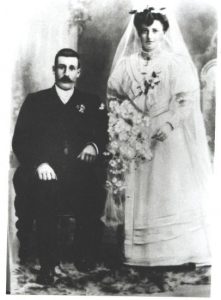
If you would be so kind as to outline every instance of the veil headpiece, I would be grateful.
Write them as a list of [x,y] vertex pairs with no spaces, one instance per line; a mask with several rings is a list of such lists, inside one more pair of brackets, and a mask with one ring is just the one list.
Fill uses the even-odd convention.
[[170,7],[161,1],[154,0],[156,1],[146,0],[148,1],[137,1],[133,9],[130,11],[131,17],[127,27],[118,45],[112,64],[111,73],[120,60],[124,57],[132,54],[141,51],[141,43],[136,29],[134,25],[134,16],[140,12],[145,11],[151,15],[153,13],[158,13],[166,16],[168,20],[169,24],[169,28],[165,33],[164,44],[162,48],[177,54],[184,56],[193,64],[192,60],[186,45],[183,38],[172,9],[172,7]]

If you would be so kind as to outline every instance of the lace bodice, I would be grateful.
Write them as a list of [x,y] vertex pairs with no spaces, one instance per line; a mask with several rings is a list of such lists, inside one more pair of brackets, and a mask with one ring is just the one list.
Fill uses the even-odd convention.
[[[136,53],[128,57],[123,58],[117,65],[108,82],[108,98],[109,102],[113,97],[120,100],[128,99],[134,102],[141,111],[147,112],[153,117],[165,111],[172,110],[174,111],[171,121],[175,127],[189,112],[194,102],[199,99],[196,95],[199,91],[199,86],[196,74],[193,70],[193,66],[182,56],[167,52],[163,52],[149,60],[145,60],[140,53]],[[158,75],[159,83],[152,88],[149,88],[148,93],[145,95],[145,81],[148,82],[152,77],[153,72]]]

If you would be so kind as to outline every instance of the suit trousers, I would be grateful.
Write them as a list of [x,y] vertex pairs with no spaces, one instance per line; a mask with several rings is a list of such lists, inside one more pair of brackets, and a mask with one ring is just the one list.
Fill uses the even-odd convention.
[[14,185],[16,194],[15,203],[16,214],[18,218],[16,225],[18,230],[18,237],[21,244],[29,237],[34,218],[36,220],[36,224],[38,251],[39,260],[41,266],[45,266],[52,267],[59,263],[58,244],[57,233],[59,216],[67,214],[75,216],[76,224],[74,238],[74,257],[75,263],[84,260],[94,262],[98,259],[99,249],[101,242],[103,225],[100,219],[103,209],[105,198],[104,180],[99,177],[96,167],[96,163],[88,163],[78,160],[67,160],[60,167],[55,169],[57,180],[40,180],[35,171],[20,166],[17,170],[14,176]]

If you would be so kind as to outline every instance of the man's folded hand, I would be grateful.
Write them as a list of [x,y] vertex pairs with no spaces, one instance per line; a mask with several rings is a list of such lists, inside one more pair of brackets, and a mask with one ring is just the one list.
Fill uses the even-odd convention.
[[94,146],[92,145],[87,145],[78,156],[77,158],[83,161],[88,162],[92,162],[96,159],[97,153]]

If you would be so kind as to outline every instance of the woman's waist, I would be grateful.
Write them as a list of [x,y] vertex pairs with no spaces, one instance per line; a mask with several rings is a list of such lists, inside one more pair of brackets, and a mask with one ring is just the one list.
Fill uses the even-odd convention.
[[154,131],[167,122],[169,122],[172,116],[172,112],[167,108],[168,109],[157,110],[159,111],[154,111],[153,113],[149,114],[150,118],[151,130]]
[[169,105],[167,102],[166,104],[156,105],[154,105],[148,109],[147,108],[147,113],[151,119],[152,118],[158,117],[163,114],[168,114],[169,112]]

